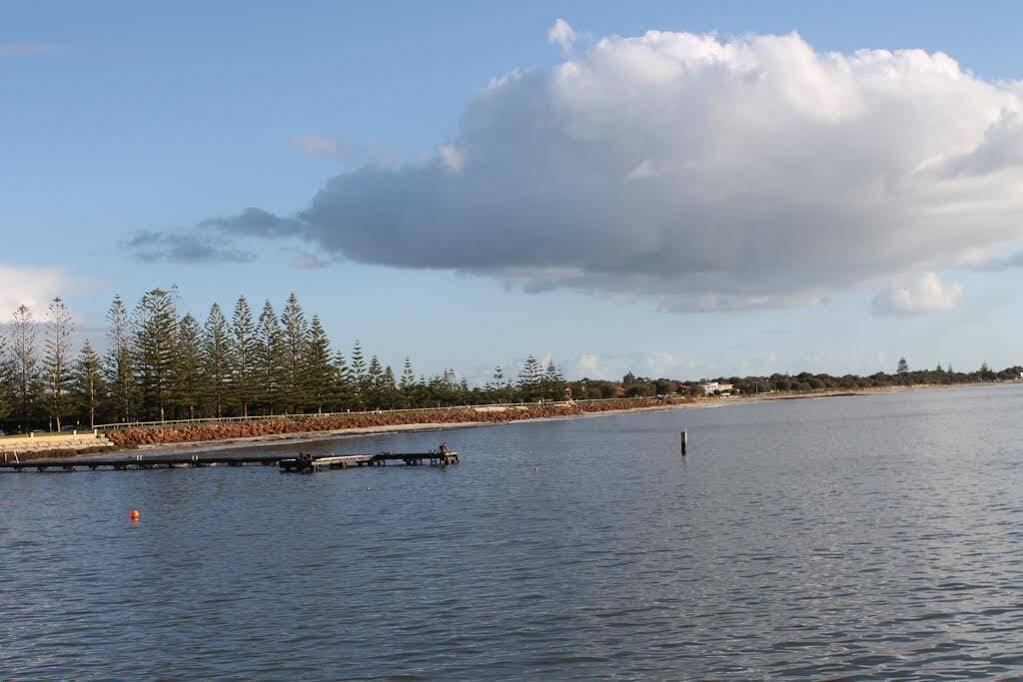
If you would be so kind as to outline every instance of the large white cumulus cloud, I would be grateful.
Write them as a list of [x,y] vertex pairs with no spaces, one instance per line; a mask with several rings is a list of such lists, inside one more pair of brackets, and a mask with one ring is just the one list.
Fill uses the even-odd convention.
[[[916,50],[866,50],[848,54],[817,52],[798,35],[745,37],[724,42],[715,36],[651,31],[640,37],[610,37],[596,41],[585,53],[551,68],[512,73],[489,84],[465,108],[456,136],[427,161],[396,167],[373,165],[334,177],[299,215],[280,219],[276,232],[299,235],[352,260],[403,267],[457,269],[515,281],[532,290],[559,288],[651,297],[665,308],[682,310],[760,307],[815,301],[847,286],[973,262],[1023,239],[1023,87],[1018,83],[991,83],[971,75],[947,55]],[[249,231],[244,215],[207,223],[238,233]],[[264,214],[253,233],[266,234]]]

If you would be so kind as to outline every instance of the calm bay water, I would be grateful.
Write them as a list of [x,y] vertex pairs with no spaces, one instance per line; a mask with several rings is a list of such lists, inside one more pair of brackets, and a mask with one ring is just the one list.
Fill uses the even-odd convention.
[[[448,468],[374,468],[296,476],[261,467],[158,471],[0,474],[0,679],[68,678],[471,679],[921,678],[1014,677],[1023,674],[1023,490],[1023,387],[1011,386],[768,403],[624,415],[315,443],[314,451],[357,452],[432,448],[442,439],[463,453],[462,465]],[[689,457],[678,457],[679,427],[690,430]],[[133,506],[143,513],[139,526],[127,521]]]

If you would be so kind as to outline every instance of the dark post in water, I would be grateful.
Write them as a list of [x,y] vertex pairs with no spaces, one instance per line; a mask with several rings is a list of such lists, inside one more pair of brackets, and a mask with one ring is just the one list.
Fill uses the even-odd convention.
[[687,433],[684,428],[681,432],[680,446],[681,450],[681,456],[686,456],[687,452]]

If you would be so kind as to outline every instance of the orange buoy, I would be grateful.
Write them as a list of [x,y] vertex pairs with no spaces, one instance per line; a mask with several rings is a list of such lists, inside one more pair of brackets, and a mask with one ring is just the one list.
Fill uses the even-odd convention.
[[130,512],[130,520],[133,522],[138,522],[140,519],[140,512],[136,509],[132,509]]

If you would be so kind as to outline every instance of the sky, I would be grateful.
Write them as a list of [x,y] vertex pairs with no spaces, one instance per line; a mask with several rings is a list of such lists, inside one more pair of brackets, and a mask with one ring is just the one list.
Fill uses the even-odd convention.
[[420,374],[451,367],[474,383],[485,379],[496,362],[512,370],[530,353],[556,361],[570,377],[616,378],[625,373],[692,379],[753,373],[893,371],[900,355],[913,367],[1021,365],[1023,194],[1023,56],[1018,49],[1019,3],[884,2],[820,3],[685,2],[349,3],[324,2],[24,3],[0,2],[0,318],[24,302],[43,315],[47,300],[60,294],[74,310],[80,334],[102,344],[105,311],[116,292],[132,304],[148,289],[178,285],[183,309],[203,319],[214,301],[229,312],[240,294],[257,310],[267,298],[279,308],[294,291],[308,313],[317,313],[344,353],[355,340],[396,368],[407,354]]

